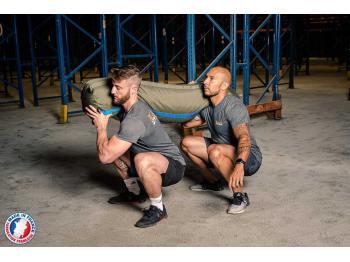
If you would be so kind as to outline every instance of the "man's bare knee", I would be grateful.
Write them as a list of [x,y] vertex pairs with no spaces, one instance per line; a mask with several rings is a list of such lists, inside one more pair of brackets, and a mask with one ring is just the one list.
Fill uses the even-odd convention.
[[208,156],[210,153],[210,152],[216,149],[217,149],[217,144],[210,144],[207,148]]
[[220,160],[221,157],[222,159],[222,152],[220,148],[220,147],[213,145],[210,146],[214,146],[209,148],[208,147],[208,152],[209,158],[214,165]]
[[189,146],[190,146],[191,142],[191,138],[190,137],[186,137],[182,139],[181,144],[181,148],[185,151],[187,151]]
[[187,153],[191,151],[191,147],[193,147],[193,138],[192,136],[188,136],[184,138],[181,142],[181,147],[183,150],[183,151]]
[[151,160],[147,154],[143,153],[140,153],[136,155],[134,159],[135,165],[138,172],[139,176],[143,176],[150,168],[152,168],[151,164]]

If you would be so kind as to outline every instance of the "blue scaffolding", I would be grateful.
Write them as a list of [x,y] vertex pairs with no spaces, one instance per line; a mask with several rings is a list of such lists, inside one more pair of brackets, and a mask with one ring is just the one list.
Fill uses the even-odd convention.
[[[99,15],[99,19],[100,31],[99,38],[94,36],[72,19],[66,15],[55,15],[56,31],[57,38],[58,62],[62,106],[61,111],[61,117],[60,121],[65,124],[68,120],[68,116],[73,116],[71,115],[82,113],[82,110],[68,111],[68,105],[70,94],[73,88],[79,92],[81,91],[80,87],[75,84],[72,80],[75,74],[81,70],[88,62],[99,54],[101,55],[101,76],[105,78],[108,74],[107,43],[106,34],[106,20],[105,15]],[[66,31],[68,26],[72,26],[89,38],[96,44],[95,50],[82,61],[74,69],[70,69],[69,62],[68,39]]]
[[[195,44],[195,15],[187,15],[187,59],[188,80],[198,82],[202,80],[211,68],[215,66],[229,51],[230,55],[230,67],[232,78],[231,88],[236,91],[237,85],[237,71],[240,67],[243,71],[243,103],[248,106],[250,103],[249,99],[250,91],[250,80],[252,60],[258,60],[268,73],[270,80],[264,84],[264,88],[262,93],[254,104],[259,104],[271,86],[273,93],[272,100],[275,101],[280,99],[278,87],[279,86],[280,50],[281,42],[280,44],[281,37],[280,33],[281,29],[281,15],[268,15],[254,31],[249,28],[253,16],[247,15],[243,15],[243,21],[242,40],[243,44],[242,53],[242,63],[238,63],[237,52],[237,41],[238,37],[237,26],[237,15],[230,15],[229,33],[227,33],[221,25],[210,15],[205,15],[207,18],[225,39],[228,43],[201,73],[196,74],[196,61],[195,57],[196,53]],[[254,45],[254,40],[260,32],[271,20],[273,23],[273,58],[272,65],[262,57],[261,53],[263,52],[264,48],[258,51]],[[269,104],[264,107],[269,109]]]
[[[122,15],[115,15],[115,34],[116,44],[115,44],[117,56],[116,57],[116,61],[110,61],[109,65],[113,65],[122,66],[125,60],[134,59],[150,59],[141,71],[143,73],[149,70],[151,77],[150,77],[153,81],[157,82],[159,81],[158,62],[158,53],[157,30],[157,19],[156,15],[150,15],[150,30],[148,30],[139,37],[136,36],[134,32],[131,32],[131,30],[127,29],[127,24],[134,19],[135,15],[128,15],[123,20]],[[140,51],[142,53],[134,54],[124,53],[125,47],[126,38],[132,42],[131,47],[133,48],[137,47],[142,50]],[[143,41],[148,35],[149,37],[150,46],[147,46]],[[152,72],[155,74],[152,77]]]
[[[4,90],[5,96],[9,96],[8,90],[8,86],[15,88],[18,92],[19,100],[12,100],[0,101],[0,104],[19,103],[19,107],[24,108],[24,99],[22,77],[22,67],[20,55],[20,48],[19,44],[17,26],[17,22],[16,15],[11,15],[11,22],[5,23],[5,21],[0,20],[1,27],[0,42],[0,46],[3,50],[2,54],[1,61],[3,65],[2,75],[0,75],[0,80],[4,85]],[[11,62],[15,62],[16,71],[16,75],[14,79],[8,76],[8,69],[10,70],[9,74],[12,74],[12,68],[8,68],[8,66]],[[14,51],[14,56],[8,56],[8,53],[6,49],[10,49],[13,45]],[[11,80],[17,80],[17,83],[16,83]]]
[[[30,55],[31,63],[30,62],[31,77],[33,97],[33,102],[34,106],[39,106],[39,100],[56,98],[60,98],[60,95],[53,96],[39,97],[39,87],[42,86],[49,78],[53,82],[54,73],[56,73],[58,69],[57,62],[58,64],[58,57],[57,50],[56,46],[51,44],[51,36],[53,33],[49,30],[54,27],[55,19],[55,15],[50,15],[46,16],[38,23],[33,26],[32,16],[27,15],[28,39]],[[40,62],[46,62],[49,61],[49,69],[42,72],[40,66]],[[44,32],[48,35],[48,39],[44,41],[41,36],[43,33],[42,31],[45,25],[49,28]],[[46,47],[51,53],[50,55],[48,51],[44,52],[40,50]],[[67,56],[65,60],[70,60]]]
[[[91,23],[88,31],[81,23],[85,21],[72,15],[60,15],[48,16],[33,28],[31,17],[27,16],[28,25],[29,51],[31,62],[31,73],[33,90],[34,104],[38,106],[40,98],[38,94],[38,87],[48,78],[47,74],[42,80],[36,78],[37,61],[43,57],[36,54],[34,45],[35,41],[43,41],[36,33],[41,26],[54,18],[55,26],[55,39],[57,46],[49,44],[49,49],[58,56],[52,58],[57,64],[57,68],[50,68],[54,71],[58,70],[60,85],[60,94],[62,106],[61,115],[61,123],[68,122],[68,117],[82,112],[82,110],[68,111],[68,104],[73,101],[72,90],[80,92],[80,88],[75,82],[75,74],[90,65],[94,58],[99,60],[101,78],[107,76],[109,66],[121,66],[132,61],[138,64],[145,63],[142,72],[149,71],[151,80],[159,81],[158,64],[158,44],[162,43],[162,64],[166,83],[169,67],[176,59],[182,60],[186,56],[187,60],[186,75],[186,82],[194,81],[201,82],[209,70],[220,62],[228,63],[232,77],[231,88],[235,92],[237,88],[237,76],[241,70],[243,74],[242,88],[244,105],[250,106],[250,90],[255,87],[250,87],[250,76],[255,75],[262,84],[262,93],[253,105],[260,104],[267,93],[272,90],[272,102],[280,99],[278,87],[280,83],[281,37],[281,15],[267,15],[258,21],[254,15],[229,15],[225,16],[205,15],[200,16],[188,14],[183,27],[172,28],[184,35],[184,46],[172,51],[172,56],[169,60],[167,41],[169,36],[172,42],[175,33],[167,30],[167,26],[178,17],[183,20],[184,16],[171,16],[168,22],[163,16],[160,22],[162,27],[160,36],[157,40],[157,16],[113,15],[114,20],[107,24],[105,15],[95,15],[99,22],[98,27],[93,25],[95,31],[91,33]],[[23,100],[22,73],[20,58],[15,15],[13,18],[13,34],[6,36],[4,34],[0,35],[0,44],[4,43],[11,37],[15,40],[16,66],[20,104],[24,106]],[[84,57],[75,60],[70,58],[75,46],[71,41],[73,28],[80,35],[87,39],[89,47],[93,42],[93,47],[84,51]],[[115,51],[115,55],[108,55],[107,48],[107,34],[111,41],[115,32],[115,42],[109,43]],[[258,62],[265,72],[265,81],[256,73],[254,67]],[[6,86],[11,84],[4,74],[1,79]],[[134,23],[141,21],[142,25],[133,29]],[[113,23],[113,30],[107,31],[107,26]],[[211,55],[206,53],[207,47],[211,47]],[[197,16],[201,19],[199,24],[195,25]],[[197,56],[200,61],[200,67],[198,67],[196,60]],[[291,68],[288,74],[295,76]],[[196,28],[201,29],[200,34],[196,33]],[[238,24],[242,25],[241,30],[237,30]],[[9,61],[6,51],[3,56]],[[290,56],[290,61],[295,61],[295,57]],[[290,87],[293,86],[290,76]],[[145,19],[151,23],[145,23]],[[74,58],[77,58],[76,51]]]

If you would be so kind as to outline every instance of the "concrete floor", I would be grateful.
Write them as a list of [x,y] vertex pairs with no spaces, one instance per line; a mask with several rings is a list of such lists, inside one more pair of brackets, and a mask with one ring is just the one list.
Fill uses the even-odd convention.
[[[27,246],[350,246],[350,103],[347,99],[347,92],[350,85],[343,72],[337,72],[335,65],[327,68],[314,66],[311,70],[311,76],[297,76],[294,90],[288,90],[286,84],[280,88],[283,99],[283,120],[268,120],[263,116],[252,118],[253,131],[263,152],[263,165],[256,176],[246,178],[246,190],[250,195],[251,205],[244,214],[236,215],[226,215],[228,190],[218,193],[202,193],[189,191],[188,186],[199,180],[198,170],[189,163],[185,178],[179,183],[164,190],[164,201],[170,217],[153,228],[139,229],[132,226],[142,215],[140,207],[109,205],[106,200],[122,189],[122,182],[116,175],[112,167],[99,164],[96,157],[95,138],[97,132],[85,116],[72,117],[69,124],[56,124],[60,101],[43,100],[40,107],[34,107],[26,100],[26,109],[18,109],[15,105],[0,106],[0,125],[0,226],[2,227],[9,216],[16,212],[27,212],[36,220],[37,230],[35,237]],[[179,143],[180,137],[177,125],[165,125],[175,142]],[[14,246],[4,235],[3,230],[0,235],[0,246]],[[110,127],[110,134],[118,127],[114,120]],[[254,90],[251,102],[256,97],[259,90]]]

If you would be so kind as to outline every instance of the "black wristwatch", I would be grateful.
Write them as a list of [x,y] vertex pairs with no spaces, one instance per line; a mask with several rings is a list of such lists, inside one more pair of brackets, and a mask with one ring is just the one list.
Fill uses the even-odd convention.
[[235,164],[241,164],[245,165],[246,163],[246,161],[242,160],[244,159],[239,158],[237,160],[236,158]]

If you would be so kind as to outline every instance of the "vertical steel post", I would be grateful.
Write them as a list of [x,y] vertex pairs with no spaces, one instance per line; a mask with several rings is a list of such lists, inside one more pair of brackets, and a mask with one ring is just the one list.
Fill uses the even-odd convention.
[[273,83],[273,100],[278,100],[279,98],[278,86],[279,80],[280,59],[280,42],[281,38],[280,35],[281,19],[281,15],[275,15],[274,28],[274,45],[273,62],[274,66],[273,68],[274,78],[275,76]]
[[[265,42],[266,48],[266,61],[269,68],[266,68],[265,71],[265,87],[269,84],[270,80],[270,63],[271,65],[270,56],[270,49],[271,45],[270,36],[270,20],[271,20],[270,18],[268,22],[267,22],[265,38],[266,38],[266,44]],[[268,90],[269,92],[269,89]]]
[[235,94],[236,93],[237,83],[237,31],[236,20],[237,22],[236,15],[231,14],[230,17],[230,40],[232,43],[230,49],[230,62],[231,80],[231,89],[233,89]]
[[[8,84],[7,79],[8,81],[7,72],[7,63],[3,63],[3,76],[5,81],[4,85],[4,89],[5,97],[9,97],[8,86]],[[6,58],[5,53],[2,58],[3,58],[3,61],[6,61]]]
[[12,15],[13,29],[15,43],[16,57],[16,62],[17,80],[18,84],[19,102],[19,106],[23,108],[24,106],[24,96],[23,92],[22,73],[22,69],[20,57],[20,51],[18,38],[17,27],[16,19],[16,15]]
[[215,28],[213,24],[212,28],[212,32],[211,45],[211,59],[214,60],[215,58],[215,45],[216,47],[215,42]]
[[55,15],[56,30],[57,38],[56,36],[57,42],[58,63],[58,68],[60,81],[61,97],[61,99],[62,105],[66,105],[68,102],[66,91],[66,81],[64,63],[64,54],[63,45],[62,28],[61,15]]
[[347,78],[349,81],[350,77],[350,46],[349,44],[346,50],[346,66]]
[[28,37],[31,61],[31,74],[32,88],[33,96],[34,106],[38,106],[39,105],[38,90],[36,79],[36,61],[34,47],[33,45],[34,43],[32,28],[32,21],[30,15],[27,15]]
[[167,31],[165,19],[165,17],[163,14],[162,19],[162,42],[163,60],[162,65],[163,63],[164,81],[166,83],[168,83],[169,76],[168,67],[168,53],[167,55],[168,50],[167,45]]
[[122,32],[121,23],[120,18],[121,20],[121,15],[116,15],[115,17],[115,21],[116,39],[116,43],[117,61],[117,66],[121,66],[123,65],[122,48]]
[[307,26],[306,31],[307,29],[306,36],[306,60],[305,71],[306,75],[310,75],[310,66],[309,62],[310,52],[310,19],[308,15],[307,17]]
[[244,15],[243,18],[243,102],[245,105],[249,105],[249,98],[250,78],[250,71],[249,44],[250,46],[249,39],[250,18],[250,16],[248,15]]
[[100,17],[100,22],[101,40],[100,38],[101,44],[101,61],[102,77],[107,77],[108,73],[108,62],[107,45],[106,26],[106,18],[104,14],[102,14],[98,17]]
[[152,47],[153,57],[152,57],[154,61],[153,60],[154,77],[153,81],[158,82],[159,80],[159,76],[158,72],[159,68],[158,61],[158,52],[157,33],[157,22],[156,15],[151,15],[151,39]]
[[[64,51],[64,55],[65,61],[66,71],[69,72],[71,71],[70,62],[69,42],[68,37],[68,28],[66,19],[65,19],[61,22],[63,22],[63,30],[64,34],[63,35]],[[68,97],[70,102],[73,102],[72,80],[71,79],[67,79],[68,93]]]
[[195,47],[195,15],[187,15],[187,82],[190,82],[196,79],[196,68]]
[[289,66],[290,64],[289,71],[289,88],[294,88],[294,78],[295,74],[296,58],[296,43],[297,45],[296,38],[296,33],[295,31],[296,27],[295,22],[296,24],[295,15],[290,15],[290,53]]
[[[6,52],[5,47],[5,43],[1,44],[3,45],[1,49],[1,58],[4,62],[3,64],[2,62],[3,77],[5,81],[3,84],[4,84],[4,87],[5,97],[7,97],[9,96],[8,89],[8,84],[7,79],[8,81],[7,73]],[[0,35],[0,41],[3,40],[3,35],[4,34]]]

